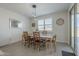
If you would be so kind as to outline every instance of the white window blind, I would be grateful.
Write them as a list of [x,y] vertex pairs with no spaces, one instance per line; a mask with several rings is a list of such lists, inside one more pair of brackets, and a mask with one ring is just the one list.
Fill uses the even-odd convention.
[[44,30],[51,31],[52,29],[52,18],[46,18],[48,19],[44,19],[38,20],[38,30],[41,30],[39,31]]

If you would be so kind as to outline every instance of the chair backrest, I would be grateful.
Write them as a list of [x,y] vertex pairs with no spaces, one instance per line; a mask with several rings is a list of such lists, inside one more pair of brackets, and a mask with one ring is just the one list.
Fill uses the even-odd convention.
[[35,40],[40,40],[40,33],[38,32],[33,32],[34,41]]
[[43,35],[47,35],[47,31],[43,31],[42,33]]
[[23,32],[23,36],[24,40],[28,40],[28,32]]
[[54,35],[53,38],[54,41],[56,41],[56,35]]

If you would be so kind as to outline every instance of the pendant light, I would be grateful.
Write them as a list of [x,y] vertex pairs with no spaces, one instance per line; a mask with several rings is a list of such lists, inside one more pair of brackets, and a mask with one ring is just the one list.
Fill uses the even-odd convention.
[[34,7],[34,13],[35,11],[34,16],[35,19],[36,15],[36,5],[32,5],[33,9]]

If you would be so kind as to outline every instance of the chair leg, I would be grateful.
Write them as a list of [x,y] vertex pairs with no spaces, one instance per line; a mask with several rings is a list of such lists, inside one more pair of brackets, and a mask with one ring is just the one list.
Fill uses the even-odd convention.
[[54,42],[54,47],[56,53],[56,42]]
[[46,50],[48,47],[48,43],[46,41]]
[[38,51],[40,51],[40,45],[38,45]]
[[46,44],[46,49],[50,47],[50,43],[48,41]]
[[28,49],[30,46],[30,41],[28,41]]
[[26,46],[26,42],[24,42],[24,46]]
[[28,47],[29,49],[30,45],[28,42]]
[[39,52],[40,50],[40,44],[38,42],[36,45],[35,43],[34,50],[37,49]]

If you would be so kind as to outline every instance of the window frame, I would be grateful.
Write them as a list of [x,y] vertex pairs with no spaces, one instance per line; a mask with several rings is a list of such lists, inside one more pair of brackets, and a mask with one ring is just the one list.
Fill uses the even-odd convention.
[[[47,19],[51,19],[51,21],[53,21],[52,18],[46,18],[44,19],[40,19],[37,21],[42,20],[44,20],[44,24],[43,25],[39,25],[38,23],[38,30],[41,31],[52,31],[53,29],[53,24],[52,26],[53,22],[50,23],[52,24],[45,24],[45,20]],[[51,30],[46,30],[46,25],[51,25],[51,27],[52,25]],[[45,28],[43,30],[39,30],[39,26],[43,26]]]

